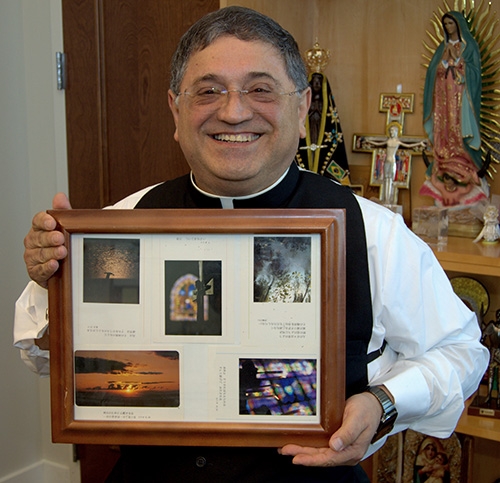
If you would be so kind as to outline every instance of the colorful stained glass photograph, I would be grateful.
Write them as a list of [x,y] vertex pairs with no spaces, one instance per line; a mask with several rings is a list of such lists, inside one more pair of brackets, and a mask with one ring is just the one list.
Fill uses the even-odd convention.
[[165,335],[222,335],[221,302],[221,277],[222,261],[192,261],[166,260],[165,265]]
[[240,415],[282,415],[307,416],[316,415],[317,409],[316,399],[317,381],[317,361],[308,359],[240,359],[239,366]]
[[83,301],[87,303],[104,303],[139,304],[140,285],[139,280],[140,254],[140,240],[136,239],[112,238],[84,238],[84,249],[83,263],[84,267],[83,294]]
[[296,303],[311,302],[311,237],[254,237],[254,302],[285,303]]
[[149,407],[179,407],[179,381],[180,377],[179,360],[179,353],[175,351],[75,351],[75,402],[79,406]]

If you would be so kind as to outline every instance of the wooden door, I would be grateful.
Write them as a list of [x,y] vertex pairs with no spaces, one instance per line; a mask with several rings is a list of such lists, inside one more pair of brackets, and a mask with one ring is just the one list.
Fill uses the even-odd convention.
[[66,101],[69,183],[70,200],[75,208],[98,208],[113,203],[139,189],[158,182],[185,174],[188,168],[180,149],[173,138],[174,126],[168,105],[169,67],[171,57],[180,37],[192,23],[205,14],[219,8],[219,0],[62,0],[64,47],[67,59],[67,78]]
[[[194,21],[209,12],[219,8],[219,0],[62,0],[64,46],[67,62],[66,116],[68,155],[69,195],[73,208],[99,208],[111,204],[143,187],[188,173],[188,167],[180,149],[173,138],[174,126],[168,105],[169,67],[171,58],[180,37]],[[120,454],[117,447],[79,445],[82,483],[103,483]]]

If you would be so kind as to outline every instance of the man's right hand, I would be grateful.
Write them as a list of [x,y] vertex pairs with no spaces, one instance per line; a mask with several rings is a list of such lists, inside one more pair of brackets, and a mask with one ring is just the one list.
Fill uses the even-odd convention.
[[[25,251],[24,258],[28,273],[31,279],[46,289],[48,285],[48,279],[59,269],[59,261],[63,259],[67,256],[67,250],[64,244],[64,235],[60,232],[55,230],[56,226],[56,220],[45,212],[39,212],[34,216],[31,229],[24,240]],[[71,209],[70,201],[64,193],[57,193],[53,200],[53,209]]]

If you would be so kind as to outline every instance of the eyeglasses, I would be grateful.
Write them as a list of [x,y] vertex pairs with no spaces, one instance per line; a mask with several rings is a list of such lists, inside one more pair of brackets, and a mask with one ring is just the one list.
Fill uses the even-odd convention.
[[185,96],[188,101],[188,108],[200,111],[215,111],[221,108],[228,99],[230,93],[238,93],[241,101],[246,103],[249,108],[256,112],[268,112],[274,110],[279,104],[280,99],[284,96],[290,97],[297,94],[300,94],[300,90],[288,92],[276,92],[270,89],[258,87],[247,90],[235,89],[221,89],[214,87],[203,87],[194,92],[185,91],[178,94],[176,101],[181,96]]

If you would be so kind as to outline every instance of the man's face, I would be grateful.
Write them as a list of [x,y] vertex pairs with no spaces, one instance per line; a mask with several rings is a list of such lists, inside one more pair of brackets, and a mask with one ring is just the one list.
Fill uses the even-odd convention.
[[[176,125],[175,138],[179,143],[194,174],[197,186],[214,194],[230,196],[243,196],[257,192],[273,184],[285,171],[293,160],[298,146],[299,137],[305,137],[305,123],[310,101],[310,89],[300,95],[278,96],[278,101],[263,112],[255,112],[238,92],[232,92],[223,99],[219,109],[215,110],[194,108],[188,96],[183,95],[175,102],[176,95],[169,90],[169,101]],[[286,73],[284,62],[279,53],[272,45],[259,41],[242,41],[229,35],[220,38],[203,50],[193,54],[188,62],[186,71],[180,87],[180,92],[195,92],[200,86],[231,90],[236,89],[244,90],[256,85],[270,86],[278,92],[291,92],[297,89]]]

